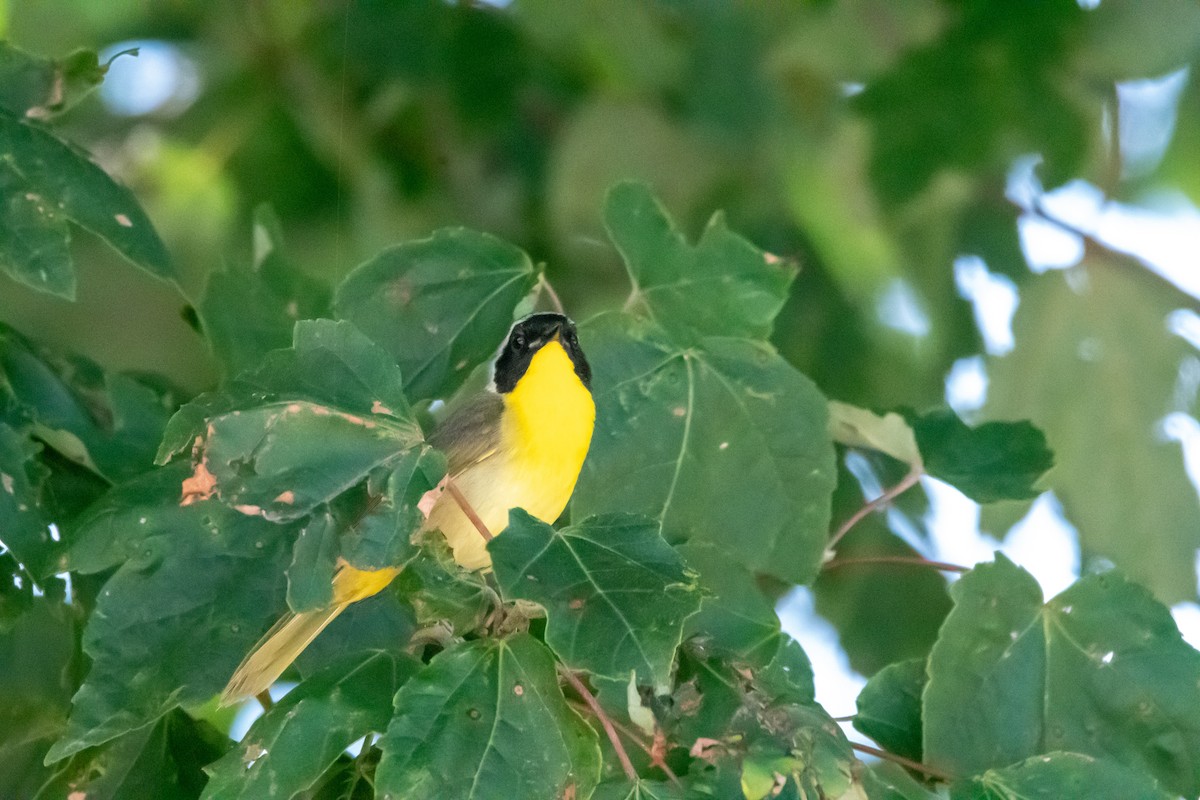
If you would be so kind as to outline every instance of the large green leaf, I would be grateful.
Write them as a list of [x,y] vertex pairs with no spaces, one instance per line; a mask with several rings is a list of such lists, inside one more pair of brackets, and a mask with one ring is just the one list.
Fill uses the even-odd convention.
[[827,430],[827,406],[816,387],[763,343],[731,338],[707,338],[691,349],[677,345],[652,323],[621,314],[607,314],[585,324],[580,333],[594,369],[593,385],[597,406],[596,433],[572,503],[573,520],[600,513],[624,511],[646,514],[658,520],[667,541],[707,541],[734,554],[747,567],[794,583],[812,580],[819,567],[828,534],[829,500],[834,484],[834,449]]
[[684,638],[696,637],[706,646],[730,655],[739,661],[756,666],[766,665],[774,659],[783,640],[779,618],[772,603],[757,586],[754,576],[726,551],[703,542],[690,542],[678,548],[687,566],[699,573],[699,586],[704,595],[700,612],[690,617],[685,624]]
[[1043,753],[1063,750],[1111,760],[1153,776],[1174,793],[1193,795],[1200,791],[1200,654],[1184,642],[1167,608],[1156,602],[1146,590],[1115,572],[1087,576],[1044,606],[1036,580],[998,553],[994,563],[979,565],[951,588],[956,603],[930,656],[927,685],[923,696],[924,754],[927,762],[959,775],[979,773]]
[[1178,298],[1146,277],[1130,262],[1111,263],[1092,256],[1073,282],[1054,272],[1027,283],[1013,324],[1017,347],[1009,356],[989,360],[988,417],[1030,418],[1054,445],[1058,464],[1047,480],[1063,506],[1066,517],[1077,527],[1083,554],[1107,557],[1169,604],[1196,597],[1195,553],[1200,544],[1200,504],[1184,470],[1180,445],[1163,440],[1157,429],[1159,420],[1172,410],[1172,398],[1180,363],[1188,352],[1185,342],[1167,333],[1163,320]]
[[291,344],[293,327],[297,321],[329,316],[331,292],[327,286],[301,272],[283,256],[279,223],[267,207],[260,207],[255,213],[253,261],[249,266],[234,265],[223,271],[211,272],[197,309],[207,338],[228,378],[258,365],[266,353],[274,349],[287,347]]
[[0,110],[0,185],[5,191],[5,201],[0,207],[0,267],[27,286],[73,299],[76,282],[66,243],[68,232],[61,221],[66,218],[101,237],[135,265],[158,278],[175,279],[166,248],[133,194],[115,181],[82,153],[41,127]]
[[491,236],[464,229],[443,229],[427,239],[400,244],[387,249],[352,272],[335,292],[336,315],[351,321],[382,346],[401,366],[411,401],[449,396],[466,378],[473,368],[494,354],[512,323],[515,309],[535,285],[539,274],[524,251]]
[[960,781],[951,788],[951,800],[1058,800],[1062,798],[1087,798],[1091,800],[1166,800],[1170,796],[1157,787],[1147,775],[1113,762],[1069,752],[1055,752],[1006,767],[989,770],[981,775]]
[[[47,761],[58,760],[154,721],[177,705],[204,702],[220,689],[261,632],[284,607],[284,576],[292,530],[208,501],[177,507],[177,495],[146,495],[138,520],[118,532],[137,542],[136,550],[104,585],[84,635],[84,650],[92,659],[91,670],[75,698],[67,731],[51,750]],[[116,532],[101,518],[97,528],[80,531],[81,547],[91,534],[107,538]],[[123,549],[116,543],[94,548],[94,552],[111,553]]]
[[722,214],[714,215],[697,245],[689,246],[645,184],[621,182],[610,191],[606,203],[605,219],[609,234],[622,255],[634,287],[630,305],[659,323],[677,341],[691,343],[705,336],[740,336],[764,340],[771,332],[773,320],[780,311],[797,270],[793,264],[761,250],[727,228]]
[[300,683],[256,722],[233,750],[205,770],[212,776],[202,796],[209,800],[250,800],[267,797],[290,798],[309,788],[348,746],[369,732],[382,732],[390,721],[392,698],[401,685],[421,667],[417,660],[392,653],[376,651],[364,657],[358,653],[343,659]]
[[406,442],[416,442],[422,435],[404,394],[403,380],[393,360],[351,324],[324,319],[298,322],[294,328],[292,348],[270,352],[258,367],[239,376],[220,392],[203,394],[180,409],[169,421],[157,457],[160,464],[179,452],[191,452],[198,438],[206,438],[210,420],[239,411],[295,401],[339,411],[347,424],[354,424],[350,417],[358,418],[365,424],[354,425],[366,431],[365,422],[385,424]]
[[54,778],[41,788],[34,800],[59,800],[73,795],[91,800],[119,800],[148,797],[164,800],[192,800],[198,796],[206,780],[201,767],[224,754],[229,744],[229,739],[206,722],[193,719],[178,708],[151,725],[143,726],[101,746],[80,752],[63,764]]
[[666,782],[639,780],[634,784],[623,778],[618,778],[605,781],[597,786],[591,800],[684,800],[685,794],[683,789]]
[[376,791],[381,800],[428,796],[454,800],[465,798],[588,797],[599,779],[600,766],[597,736],[565,702],[558,685],[553,658],[545,647],[525,633],[505,639],[485,639],[460,644],[436,656],[428,666],[402,686],[395,699],[396,714],[379,744],[384,753],[376,774]]
[[857,698],[857,712],[853,721],[854,727],[877,742],[888,751],[918,762],[922,761],[922,732],[921,709],[922,696],[926,681],[926,659],[912,659],[887,666],[869,679]]
[[1053,455],[1046,445],[1046,436],[1029,422],[988,422],[975,427],[967,426],[952,410],[943,410],[910,417],[926,472],[954,486],[976,502],[987,503],[1003,500],[1034,498],[1041,492],[1033,486],[1053,464]]
[[546,642],[569,668],[585,670],[604,677],[627,680],[635,670],[640,682],[653,685],[660,693],[667,693],[676,650],[681,640],[686,619],[699,609],[701,598],[695,574],[687,571],[679,554],[662,539],[653,520],[631,515],[611,515],[590,518],[559,531],[516,508],[503,535],[495,538],[488,546],[501,590],[508,599],[526,599],[541,604],[547,611]]
[[148,470],[170,412],[176,403],[171,390],[161,391],[127,375],[105,371],[93,361],[79,356],[65,357],[38,346],[0,322],[0,419],[19,429],[27,428],[56,452],[113,483]]

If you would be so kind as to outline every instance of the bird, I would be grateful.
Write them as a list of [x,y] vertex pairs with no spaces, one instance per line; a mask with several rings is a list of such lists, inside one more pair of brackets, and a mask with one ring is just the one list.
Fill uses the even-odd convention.
[[[429,444],[446,455],[448,483],[456,491],[441,492],[417,535],[437,530],[447,539],[457,563],[469,570],[490,570],[491,562],[479,524],[487,531],[499,533],[506,527],[510,509],[519,507],[546,523],[553,523],[566,508],[590,446],[595,420],[595,407],[591,391],[591,368],[581,348],[575,323],[561,313],[535,312],[514,323],[494,359],[490,385],[459,404],[428,437]],[[399,568],[365,571],[340,561],[333,579],[333,600],[329,607],[300,613],[288,612],[266,633],[236,669],[222,693],[221,706],[264,693],[319,633],[348,606],[382,591],[400,572]]]

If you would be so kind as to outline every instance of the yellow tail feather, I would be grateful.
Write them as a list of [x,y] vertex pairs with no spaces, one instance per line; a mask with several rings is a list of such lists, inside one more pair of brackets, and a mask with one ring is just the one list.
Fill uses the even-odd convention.
[[349,603],[339,603],[328,608],[299,614],[287,613],[269,630],[238,667],[223,691],[220,700],[220,706],[231,705],[246,697],[257,695],[267,690],[317,635],[347,607]]

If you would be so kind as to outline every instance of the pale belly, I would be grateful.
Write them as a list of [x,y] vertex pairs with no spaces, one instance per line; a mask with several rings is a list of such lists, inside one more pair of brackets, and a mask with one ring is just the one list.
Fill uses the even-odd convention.
[[[553,458],[518,457],[500,454],[466,471],[455,479],[455,484],[492,535],[500,534],[507,527],[510,509],[518,507],[551,524],[562,513],[573,491],[586,450],[586,443],[581,451],[560,453]],[[485,539],[451,496],[447,493],[441,496],[431,513],[425,528],[440,529],[453,549],[456,561],[468,570],[491,567]]]

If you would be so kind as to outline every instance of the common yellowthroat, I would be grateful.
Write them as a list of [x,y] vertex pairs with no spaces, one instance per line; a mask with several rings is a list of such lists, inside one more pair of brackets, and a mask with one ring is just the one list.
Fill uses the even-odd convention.
[[[438,426],[428,441],[447,456],[449,482],[466,500],[462,504],[450,490],[440,494],[421,530],[439,530],[448,540],[457,562],[467,569],[491,568],[485,540],[467,512],[470,508],[489,532],[498,533],[507,525],[509,509],[519,507],[548,523],[559,517],[572,493],[592,438],[595,410],[590,388],[591,370],[580,347],[574,322],[559,313],[533,313],[513,325],[495,360],[490,388],[464,402]],[[318,634],[350,604],[378,593],[399,574],[398,568],[364,572],[342,562],[333,578],[333,603],[325,609],[283,615],[236,670],[222,694],[222,705],[266,690]]]

